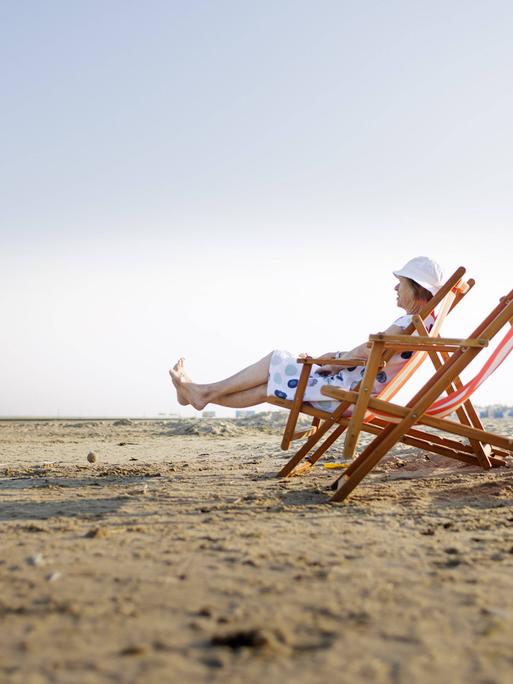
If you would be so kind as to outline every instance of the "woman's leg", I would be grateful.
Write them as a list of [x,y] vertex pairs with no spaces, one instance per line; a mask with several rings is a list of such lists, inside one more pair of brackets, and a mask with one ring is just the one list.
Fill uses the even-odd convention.
[[267,396],[267,383],[256,387],[222,396],[211,402],[221,406],[233,408],[246,408],[255,406],[266,402]]
[[[220,403],[221,398],[262,386],[267,385],[270,361],[272,352],[257,362],[228,378],[214,383],[206,384],[193,383],[185,372],[183,359],[179,360],[175,366],[169,372],[176,389],[178,400],[181,405],[191,405],[198,410],[202,409],[209,403]],[[261,389],[255,396],[259,397],[263,394]],[[263,403],[264,398],[255,403]],[[247,407],[255,404],[246,404]],[[248,395],[245,400],[250,400]]]

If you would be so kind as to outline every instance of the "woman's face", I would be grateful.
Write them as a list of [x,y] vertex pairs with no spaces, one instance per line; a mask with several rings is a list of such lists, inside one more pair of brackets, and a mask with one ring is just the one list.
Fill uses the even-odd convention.
[[404,309],[405,311],[409,312],[412,308],[415,303],[414,291],[407,279],[403,277],[399,276],[398,278],[399,282],[397,284],[394,289],[397,293],[397,306]]

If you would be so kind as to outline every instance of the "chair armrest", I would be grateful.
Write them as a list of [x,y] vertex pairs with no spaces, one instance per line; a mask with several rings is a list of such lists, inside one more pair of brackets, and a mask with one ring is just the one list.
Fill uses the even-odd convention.
[[432,351],[455,351],[462,348],[482,348],[488,346],[488,340],[469,338],[465,339],[457,338],[451,338],[410,335],[387,335],[381,333],[374,335],[370,335],[367,346],[371,347],[374,342],[384,342],[385,348],[399,350],[419,351],[423,350]]

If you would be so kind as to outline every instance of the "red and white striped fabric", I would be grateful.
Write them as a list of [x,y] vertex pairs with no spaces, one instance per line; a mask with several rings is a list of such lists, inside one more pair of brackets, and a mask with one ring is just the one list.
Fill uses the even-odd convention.
[[429,415],[442,418],[447,416],[461,406],[478,388],[502,363],[513,349],[513,325],[496,348],[490,357],[478,373],[474,377],[461,388],[443,398],[436,401],[426,412]]
[[[478,388],[502,363],[513,349],[513,325],[509,330],[486,362],[477,374],[468,382],[459,389],[438,400],[432,404],[430,408],[425,411],[426,415],[443,418],[449,415],[460,407]],[[366,420],[372,420],[372,416],[378,416],[381,418],[385,418],[388,422],[399,423],[402,419],[373,409],[371,414]]]

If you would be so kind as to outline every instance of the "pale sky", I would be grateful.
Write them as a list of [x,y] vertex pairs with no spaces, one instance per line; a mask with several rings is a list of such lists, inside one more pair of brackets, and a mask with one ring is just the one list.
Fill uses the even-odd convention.
[[[213,382],[278,348],[315,354],[353,347],[397,318],[392,271],[415,255],[429,254],[450,270],[464,264],[478,284],[445,327],[445,334],[465,336],[512,286],[513,184],[513,4],[509,1],[280,0],[238,1],[21,0],[0,3],[0,153],[0,284],[3,297],[0,343],[0,415],[155,415],[160,412],[195,413],[177,406],[166,370],[183,354],[193,379]],[[513,359],[509,359],[474,399],[476,403],[513,403]]]

